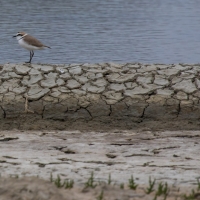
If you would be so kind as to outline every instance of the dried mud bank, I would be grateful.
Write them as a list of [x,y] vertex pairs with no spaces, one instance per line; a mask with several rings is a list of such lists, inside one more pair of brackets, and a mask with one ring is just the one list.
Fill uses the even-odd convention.
[[[154,64],[126,63],[128,64],[104,63],[102,64],[71,64],[67,65],[21,64],[5,64],[0,67],[0,129],[46,129],[89,128],[93,129],[104,128],[137,128],[144,127],[157,129],[161,128],[168,129],[199,129],[200,107],[199,97],[200,97],[200,64],[174,64],[170,65]],[[25,104],[28,109],[29,112],[25,113]],[[26,97],[28,101],[26,105]]]

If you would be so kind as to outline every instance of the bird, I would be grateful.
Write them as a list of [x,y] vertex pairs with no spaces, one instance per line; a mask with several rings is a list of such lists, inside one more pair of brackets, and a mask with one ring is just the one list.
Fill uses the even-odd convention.
[[20,46],[28,50],[29,52],[30,50],[30,60],[27,62],[25,63],[31,63],[32,59],[34,55],[34,50],[39,50],[47,48],[51,48],[50,47],[45,45],[37,39],[25,32],[18,32],[17,34],[12,37],[16,37],[17,40]]

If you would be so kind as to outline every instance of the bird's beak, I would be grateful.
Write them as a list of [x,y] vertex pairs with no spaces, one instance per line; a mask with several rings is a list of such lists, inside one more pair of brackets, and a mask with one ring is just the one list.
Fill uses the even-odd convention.
[[17,37],[15,36],[17,35],[13,36],[13,37]]

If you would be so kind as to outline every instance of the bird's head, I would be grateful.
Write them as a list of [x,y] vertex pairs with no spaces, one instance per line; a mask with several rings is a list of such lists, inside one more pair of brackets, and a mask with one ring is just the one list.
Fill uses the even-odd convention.
[[22,38],[26,35],[28,34],[24,32],[18,32],[17,34],[12,37],[16,37],[17,39],[18,40]]

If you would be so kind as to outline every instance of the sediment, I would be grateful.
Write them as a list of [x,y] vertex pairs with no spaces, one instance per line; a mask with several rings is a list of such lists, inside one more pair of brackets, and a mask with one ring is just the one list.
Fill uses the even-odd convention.
[[63,130],[69,128],[79,127],[86,128],[122,128],[131,129],[139,127],[173,129],[199,129],[200,109],[200,64],[172,64],[168,65],[160,64],[152,64],[130,63],[123,64],[111,63],[102,63],[97,64],[64,64],[60,65],[40,64],[5,64],[0,66],[0,129],[58,129]]

